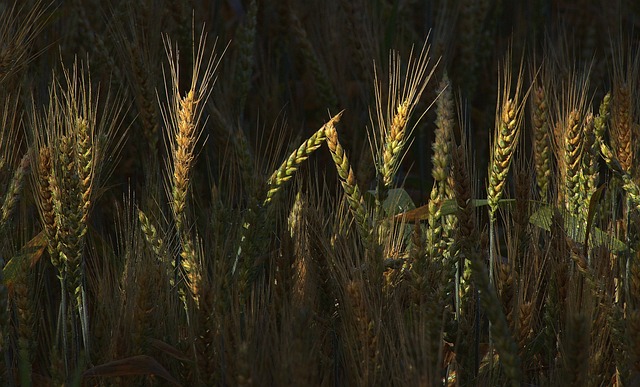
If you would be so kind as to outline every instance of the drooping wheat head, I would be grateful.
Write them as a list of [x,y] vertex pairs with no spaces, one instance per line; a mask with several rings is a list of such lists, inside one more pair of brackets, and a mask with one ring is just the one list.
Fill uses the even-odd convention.
[[334,126],[340,119],[342,112],[333,117],[317,131],[301,144],[271,176],[268,180],[267,198],[263,202],[264,206],[268,205],[279,191],[284,183],[290,180],[298,169],[301,163],[307,159],[309,155],[319,148],[326,139],[326,127],[329,125]]
[[371,228],[369,219],[369,215],[366,209],[363,197],[359,187],[357,183],[355,175],[344,150],[338,139],[337,131],[334,125],[334,121],[330,120],[325,126],[326,143],[330,151],[338,173],[339,178],[349,204],[349,208],[355,220],[358,231],[363,240],[368,240],[371,232]]

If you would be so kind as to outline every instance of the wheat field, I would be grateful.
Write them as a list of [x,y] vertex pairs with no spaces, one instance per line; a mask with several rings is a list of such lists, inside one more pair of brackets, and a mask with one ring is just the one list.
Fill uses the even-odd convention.
[[636,386],[640,381],[640,101],[640,8],[633,0],[418,1],[360,0],[323,1],[69,0],[0,1],[0,384],[6,386],[305,386]]

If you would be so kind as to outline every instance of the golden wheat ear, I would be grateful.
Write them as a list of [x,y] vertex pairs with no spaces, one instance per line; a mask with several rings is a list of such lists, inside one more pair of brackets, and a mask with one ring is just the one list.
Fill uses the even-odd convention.
[[375,76],[375,105],[376,109],[375,120],[372,115],[372,127],[378,131],[369,137],[373,140],[374,159],[384,187],[388,188],[392,185],[395,175],[406,152],[406,148],[414,129],[426,112],[422,113],[413,125],[408,125],[411,117],[423,93],[435,70],[436,65],[430,66],[429,47],[426,40],[421,50],[415,57],[412,49],[406,69],[403,68],[399,53],[391,51],[389,59],[390,64],[388,84],[388,91],[384,92],[381,80],[376,69]]
[[162,107],[162,115],[165,126],[168,142],[168,149],[171,161],[167,166],[167,188],[176,225],[179,232],[183,231],[183,224],[187,202],[187,196],[190,180],[190,175],[195,157],[195,146],[202,133],[203,122],[201,122],[204,107],[211,93],[220,59],[217,54],[215,45],[209,56],[205,46],[207,34],[203,32],[194,53],[192,75],[188,91],[182,96],[179,83],[180,71],[178,49],[173,47],[169,38],[165,36],[165,47],[169,61],[169,74],[165,74],[168,105]]
[[34,179],[36,190],[36,201],[51,261],[57,271],[61,291],[60,312],[65,314],[66,318],[60,320],[59,328],[62,338],[54,346],[61,346],[65,358],[69,354],[67,324],[79,324],[78,329],[73,331],[74,351],[84,350],[88,354],[90,350],[89,314],[86,288],[87,274],[85,270],[87,238],[92,210],[102,190],[102,185],[112,169],[124,137],[122,123],[123,102],[109,93],[94,87],[87,65],[77,61],[69,68],[64,66],[61,74],[54,73],[52,84],[49,91],[48,105],[43,112],[33,104],[30,128],[33,150],[30,154],[34,167]]
[[[216,71],[220,62],[215,43],[209,54],[206,48],[207,34],[203,32],[193,50],[193,54],[190,85],[186,93],[181,95],[179,80],[180,73],[178,49],[173,47],[169,38],[165,36],[165,47],[169,61],[169,73],[166,82],[166,92],[169,103],[161,108],[166,131],[166,136],[168,143],[169,161],[167,165],[167,174],[166,187],[175,226],[181,246],[180,257],[176,264],[185,275],[185,286],[194,301],[198,305],[202,279],[201,272],[200,252],[187,226],[188,216],[188,195],[191,182],[191,175],[196,156],[196,145],[201,136],[204,124],[202,115],[216,79]],[[185,289],[180,289],[181,296],[186,306]]]

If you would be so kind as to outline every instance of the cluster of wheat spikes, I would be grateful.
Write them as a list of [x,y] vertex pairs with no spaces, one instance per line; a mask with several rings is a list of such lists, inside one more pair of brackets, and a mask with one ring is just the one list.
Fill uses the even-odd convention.
[[71,1],[15,0],[0,4],[0,361],[0,386],[114,385],[403,386],[632,386],[640,383],[640,58],[638,2],[561,1],[295,1],[79,0]]

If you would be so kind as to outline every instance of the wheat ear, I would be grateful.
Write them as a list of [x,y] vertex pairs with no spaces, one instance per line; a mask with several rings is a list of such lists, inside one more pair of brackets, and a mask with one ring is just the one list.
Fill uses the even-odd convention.
[[0,231],[4,231],[8,225],[12,214],[15,208],[17,202],[20,197],[25,177],[30,165],[29,153],[26,153],[23,157],[11,180],[9,187],[5,195],[0,212]]
[[549,124],[549,117],[548,119],[549,110],[546,90],[542,85],[538,85],[533,89],[532,108],[532,113],[533,133],[534,139],[533,144],[536,178],[536,182],[540,192],[540,197],[543,202],[547,201],[549,190],[549,180],[551,176],[551,158]]
[[202,286],[198,282],[201,277],[197,252],[195,246],[186,226],[187,216],[187,203],[191,172],[195,159],[195,146],[202,132],[203,123],[200,122],[204,106],[211,92],[219,59],[217,59],[215,45],[210,56],[205,59],[205,43],[208,36],[203,32],[194,53],[191,83],[187,92],[184,96],[180,96],[179,75],[179,59],[168,38],[165,38],[165,47],[170,64],[170,86],[167,86],[167,95],[171,91],[170,105],[162,110],[163,119],[168,130],[169,148],[172,159],[168,169],[169,174],[168,189],[175,226],[182,245],[179,262],[176,266],[181,267],[187,278],[187,285],[196,304],[198,300],[198,290]]
[[195,145],[201,134],[202,128],[201,118],[204,104],[210,95],[212,86],[215,81],[215,74],[219,61],[215,54],[215,46],[210,57],[205,63],[205,43],[207,36],[203,32],[193,59],[193,68],[191,81],[189,89],[184,96],[180,96],[179,77],[180,72],[177,50],[174,50],[169,39],[165,37],[165,46],[170,65],[170,86],[167,86],[167,94],[171,92],[170,105],[162,110],[163,119],[168,130],[169,148],[173,160],[169,166],[170,181],[169,186],[173,214],[179,234],[184,232],[184,221],[191,170],[195,159]]
[[495,236],[494,229],[499,202],[504,192],[504,187],[511,163],[519,138],[523,107],[521,92],[523,77],[521,65],[518,77],[514,97],[510,98],[512,80],[511,79],[510,61],[508,58],[505,64],[504,84],[502,88],[503,96],[498,100],[495,128],[489,170],[487,193],[487,199],[489,206],[489,219],[490,223],[489,236],[489,279],[492,284],[494,280],[494,240]]
[[338,139],[338,135],[333,120],[330,120],[325,127],[326,141],[336,167],[340,180],[348,201],[350,210],[355,219],[358,230],[364,240],[369,240],[370,231],[369,216],[365,207],[363,197],[356,181],[355,175],[344,150]]
[[376,87],[375,91],[377,122],[373,125],[379,128],[380,145],[375,144],[378,148],[376,155],[376,161],[384,188],[390,187],[398,169],[413,130],[417,123],[410,127],[408,123],[415,108],[435,69],[433,66],[429,71],[429,47],[426,41],[417,57],[411,51],[404,79],[401,75],[403,71],[399,54],[395,52],[390,53],[390,64],[388,93],[386,99],[383,95],[379,78],[376,71]]
[[[637,97],[635,92],[638,79],[640,60],[640,53],[636,53],[633,57],[632,51],[621,45],[613,55],[613,90],[611,102],[611,132],[612,142],[615,147],[616,155],[623,169],[633,175],[635,171],[636,150],[634,145],[637,141],[638,132],[637,125],[637,105],[635,101]],[[626,55],[624,53],[625,49],[629,51]]]
[[325,124],[316,132],[300,145],[272,175],[268,180],[268,185],[267,196],[263,203],[266,207],[280,190],[284,183],[290,180],[298,169],[301,163],[307,159],[309,155],[319,148],[326,139],[326,129],[329,125],[334,126],[340,119],[343,113],[339,113],[332,118],[329,122]]

